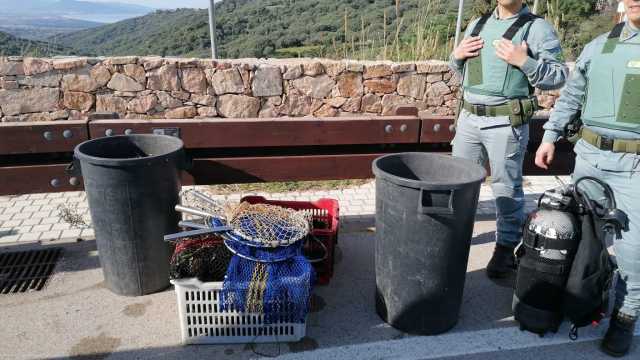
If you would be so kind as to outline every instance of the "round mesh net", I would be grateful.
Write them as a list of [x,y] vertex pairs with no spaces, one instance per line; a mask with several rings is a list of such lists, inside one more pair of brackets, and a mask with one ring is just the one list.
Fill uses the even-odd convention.
[[246,241],[252,242],[267,247],[288,246],[306,237],[310,230],[310,216],[293,210],[271,205],[261,204],[250,204],[245,202],[233,207],[229,207],[227,211],[227,220],[229,225],[234,229],[234,233],[238,234]]
[[210,227],[228,226],[233,229],[219,232],[229,252],[234,254],[226,270],[221,295],[221,311],[237,311],[263,314],[265,323],[284,322],[304,322],[308,312],[310,295],[315,275],[313,268],[302,252],[303,242],[311,230],[311,214],[271,205],[242,203],[238,204],[223,204],[200,192],[191,190],[184,192],[181,196],[182,205],[201,212],[205,224]]
[[181,194],[181,202],[184,206],[204,212],[210,215],[205,222],[212,226],[229,226],[233,229],[231,234],[222,234],[240,242],[245,242],[252,246],[271,247],[288,246],[306,237],[310,230],[312,218],[310,214],[272,205],[262,204],[250,204],[246,202],[235,204],[217,202],[207,195],[194,190],[187,190]]
[[296,243],[290,246],[276,247],[260,247],[250,246],[245,243],[236,241],[228,238],[225,240],[225,244],[230,251],[234,254],[249,260],[257,262],[272,263],[284,261],[301,254],[302,248],[304,244],[302,241]]

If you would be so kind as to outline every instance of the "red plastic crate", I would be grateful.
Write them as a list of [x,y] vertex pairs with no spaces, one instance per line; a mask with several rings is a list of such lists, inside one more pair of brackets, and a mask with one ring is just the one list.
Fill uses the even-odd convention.
[[[296,210],[310,213],[315,225],[319,222],[326,224],[325,228],[313,228],[312,235],[323,243],[327,250],[327,258],[320,262],[313,263],[317,276],[318,284],[325,285],[329,283],[333,275],[335,247],[338,239],[339,219],[339,204],[337,200],[325,198],[310,202],[298,201],[287,201],[269,200],[260,196],[248,196],[241,199],[241,202],[247,202],[251,204],[265,204],[279,206]],[[307,241],[304,250],[306,255],[313,257],[318,254],[318,258],[322,253],[322,247],[314,241]]]

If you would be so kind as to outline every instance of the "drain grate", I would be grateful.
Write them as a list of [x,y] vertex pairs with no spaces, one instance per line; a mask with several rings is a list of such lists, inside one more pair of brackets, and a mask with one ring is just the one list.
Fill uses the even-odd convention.
[[17,252],[0,253],[0,294],[5,294],[32,291],[39,291],[43,289],[51,275],[58,260],[62,252],[62,248],[53,248],[49,249]]

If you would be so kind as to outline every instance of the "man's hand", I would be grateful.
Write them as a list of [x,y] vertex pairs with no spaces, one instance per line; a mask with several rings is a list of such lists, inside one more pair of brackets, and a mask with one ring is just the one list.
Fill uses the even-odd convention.
[[456,60],[464,60],[471,57],[475,57],[479,55],[479,50],[483,48],[484,44],[484,40],[480,37],[468,37],[470,38],[463,39],[458,46],[454,49],[453,55]]
[[551,143],[542,143],[539,147],[536,153],[535,162],[536,166],[543,169],[548,170],[549,166],[553,162],[555,150],[555,145]]
[[520,45],[515,45],[510,41],[505,39],[501,39],[498,43],[496,47],[496,53],[499,58],[514,66],[521,67],[525,64],[528,58],[528,52],[527,54],[528,47],[525,41]]

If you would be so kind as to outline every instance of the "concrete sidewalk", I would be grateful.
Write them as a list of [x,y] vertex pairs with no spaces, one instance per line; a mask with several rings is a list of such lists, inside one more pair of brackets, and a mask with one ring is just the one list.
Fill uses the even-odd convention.
[[[93,358],[93,359],[239,359],[279,356],[284,359],[435,359],[435,358],[456,358],[457,359],[608,359],[597,350],[598,340],[606,329],[606,324],[595,329],[581,330],[578,342],[569,341],[567,327],[561,329],[558,334],[541,338],[530,333],[520,332],[511,317],[511,287],[489,281],[483,271],[493,249],[495,221],[492,220],[493,202],[490,200],[490,191],[483,186],[480,213],[476,222],[464,293],[463,305],[457,326],[446,334],[430,337],[411,336],[395,330],[377,318],[373,297],[376,279],[373,270],[374,189],[371,184],[337,192],[311,192],[312,193],[269,195],[269,197],[306,200],[327,196],[340,199],[342,211],[339,247],[337,251],[336,274],[330,285],[316,288],[313,296],[313,310],[307,322],[307,337],[298,343],[251,345],[181,346],[175,294],[171,288],[160,293],[138,298],[117,297],[105,288],[94,242],[87,233],[85,242],[68,241],[78,235],[65,238],[60,234],[58,240],[49,241],[44,231],[32,236],[41,242],[20,238],[29,232],[19,233],[18,242],[0,238],[6,245],[0,251],[62,246],[66,250],[46,290],[26,294],[0,295],[0,359],[68,358]],[[540,192],[558,184],[556,178],[530,178],[527,187],[530,208]],[[42,200],[30,196],[0,200],[7,203]],[[82,201],[82,197],[65,193],[61,198]],[[636,354],[640,351],[640,338],[636,338]],[[234,201],[240,194],[226,197]]]
[[[63,193],[37,194],[8,196],[0,196],[0,244],[10,244],[32,242],[46,242],[62,240],[92,239],[94,235],[92,228],[74,228],[60,218],[61,206],[70,209],[83,216],[86,222],[90,222],[85,192],[67,192]],[[354,216],[370,215],[375,213],[375,190],[373,181],[361,186],[339,190],[280,193],[270,194],[264,193],[236,194],[217,196],[218,200],[237,202],[244,195],[260,195],[271,199],[284,200],[302,200],[306,201],[327,197],[339,200],[341,215]],[[570,180],[566,177],[527,177],[525,183],[525,192],[528,196],[528,210],[534,209],[538,194],[561,183]],[[484,185],[481,192],[478,210],[478,215],[491,216],[495,214],[495,205],[489,187]]]

